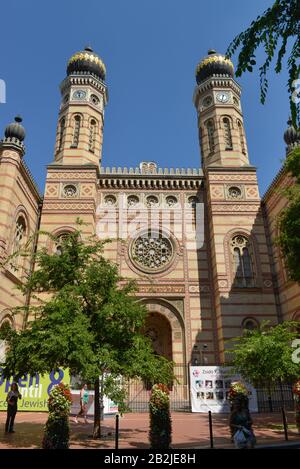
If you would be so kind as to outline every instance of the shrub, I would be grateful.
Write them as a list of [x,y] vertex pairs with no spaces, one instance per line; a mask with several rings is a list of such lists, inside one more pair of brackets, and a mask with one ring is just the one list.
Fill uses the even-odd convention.
[[60,383],[59,385],[54,386],[50,394],[48,402],[49,414],[45,427],[45,432],[42,446],[45,449],[69,449],[69,438],[70,434],[69,423],[69,414],[72,401],[69,386]]
[[166,449],[170,448],[171,440],[171,433],[172,431],[171,424],[169,391],[166,385],[161,384],[157,384],[152,387],[149,405],[150,415],[150,434],[149,434],[151,449]]

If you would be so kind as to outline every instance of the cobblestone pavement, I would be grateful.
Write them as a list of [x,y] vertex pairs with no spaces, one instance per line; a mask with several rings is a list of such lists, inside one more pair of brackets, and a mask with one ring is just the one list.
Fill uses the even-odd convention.
[[[6,417],[6,412],[0,412],[0,449],[17,449],[22,448],[29,449],[40,448],[43,435],[43,427],[47,418],[47,413],[37,412],[18,412],[15,421],[15,434],[4,434],[4,425]],[[207,414],[185,413],[174,412],[172,416],[173,428],[172,447],[185,449],[192,448],[209,448],[209,437],[208,418]],[[114,427],[115,421],[114,417],[105,418],[103,422],[104,440],[93,440],[91,436],[93,425],[89,417],[89,424],[80,423],[76,424],[72,415],[70,419],[71,435],[71,448],[90,449],[114,449]],[[129,413],[120,418],[120,432],[119,449],[126,448],[137,449],[148,448],[149,417],[147,413]],[[258,445],[271,444],[281,444],[285,442],[283,431],[275,427],[281,424],[281,414],[253,414],[254,428]],[[216,448],[233,448],[230,438],[228,424],[228,415],[213,414],[213,422],[214,444]],[[300,441],[300,436],[294,427],[294,413],[287,413],[288,423],[292,426],[289,430],[289,442]]]

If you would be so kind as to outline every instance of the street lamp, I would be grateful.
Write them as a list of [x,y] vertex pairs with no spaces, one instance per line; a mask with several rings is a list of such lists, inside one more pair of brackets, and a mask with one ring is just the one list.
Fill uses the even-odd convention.
[[201,364],[203,365],[207,364],[207,357],[205,357],[204,358],[203,353],[207,350],[208,346],[207,344],[203,344],[202,347],[202,349],[200,351],[201,360]]

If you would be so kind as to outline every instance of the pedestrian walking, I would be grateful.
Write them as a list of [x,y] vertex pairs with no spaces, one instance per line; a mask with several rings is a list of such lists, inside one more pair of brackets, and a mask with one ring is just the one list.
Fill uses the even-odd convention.
[[15,382],[11,384],[11,389],[8,393],[6,398],[7,406],[7,417],[5,427],[5,432],[8,433],[14,433],[14,422],[17,411],[17,407],[18,399],[22,398],[22,396],[18,389],[18,386]]
[[87,418],[88,403],[89,399],[89,395],[87,387],[87,384],[84,384],[80,392],[80,409],[76,417],[75,418],[75,422],[78,423],[78,417],[82,416],[83,418],[84,416],[84,421],[86,424],[88,423]]
[[248,408],[242,401],[238,401],[233,404],[232,412],[230,418],[230,426],[232,431],[233,441],[235,444],[236,448],[254,448],[256,443],[256,439],[252,427],[252,419]]

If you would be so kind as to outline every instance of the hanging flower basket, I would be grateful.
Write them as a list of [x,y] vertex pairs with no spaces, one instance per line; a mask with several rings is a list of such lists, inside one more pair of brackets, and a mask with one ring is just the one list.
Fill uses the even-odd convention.
[[299,380],[294,384],[293,388],[293,392],[295,404],[295,416],[296,424],[299,434],[300,432],[300,380]]

